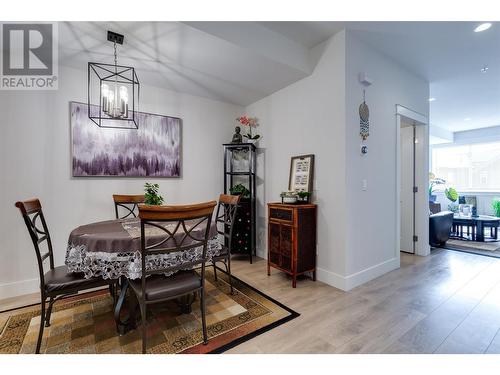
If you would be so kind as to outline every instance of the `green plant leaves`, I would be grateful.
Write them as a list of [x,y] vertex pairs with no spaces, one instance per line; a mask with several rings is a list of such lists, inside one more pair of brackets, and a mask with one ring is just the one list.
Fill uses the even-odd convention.
[[458,193],[454,188],[450,187],[450,188],[445,189],[445,194],[448,199],[452,202],[456,202],[458,199]]
[[145,204],[148,205],[162,205],[164,201],[163,197],[158,194],[159,192],[159,184],[144,183],[146,184],[144,185],[145,191]]
[[245,198],[249,197],[250,195],[250,191],[242,184],[236,184],[230,188],[230,193],[233,195],[240,195]]
[[496,217],[500,217],[500,198],[494,198],[492,202],[492,206],[493,212]]

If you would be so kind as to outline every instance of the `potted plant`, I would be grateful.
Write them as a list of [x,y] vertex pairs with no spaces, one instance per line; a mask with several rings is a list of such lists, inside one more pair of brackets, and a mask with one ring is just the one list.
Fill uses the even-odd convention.
[[445,195],[451,202],[451,203],[448,207],[449,210],[455,213],[458,212],[458,205],[455,204],[455,202],[459,199],[458,192],[452,187],[445,189]]
[[434,193],[433,195],[434,189],[434,183],[430,182],[429,187],[429,201],[434,203],[435,202],[436,202],[437,197]]
[[297,202],[297,197],[298,199],[297,193],[294,191],[285,191],[281,193],[280,196],[282,199],[282,203],[291,204],[293,204]]
[[254,117],[241,116],[236,119],[240,124],[244,126],[248,126],[248,132],[245,134],[243,134],[243,137],[247,138],[247,143],[253,143],[253,144],[257,143],[261,136],[258,134],[253,135],[252,133],[252,129],[257,127],[259,126],[258,119]]
[[492,206],[493,212],[496,217],[500,217],[500,198],[494,198],[492,202]]
[[163,197],[159,195],[159,184],[144,183],[146,184],[144,185],[145,191],[145,204],[148,205],[162,205],[163,201],[164,201]]
[[242,198],[247,198],[250,196],[250,192],[244,185],[240,183],[233,186],[229,189],[231,194],[234,195],[241,195]]
[[429,187],[428,191],[429,195],[429,201],[431,202],[435,202],[437,198],[438,197],[434,194],[433,194],[436,189],[435,188],[436,185],[442,185],[446,183],[446,181],[440,178],[436,178],[436,177],[433,172],[429,173]]
[[296,194],[298,198],[298,202],[303,203],[309,203],[309,198],[310,200],[311,193],[306,191],[298,191]]

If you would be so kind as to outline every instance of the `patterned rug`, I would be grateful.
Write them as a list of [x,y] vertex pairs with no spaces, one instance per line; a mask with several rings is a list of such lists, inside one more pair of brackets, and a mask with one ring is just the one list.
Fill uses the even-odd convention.
[[449,239],[446,243],[445,247],[452,250],[458,250],[487,256],[500,258],[500,242],[483,242],[469,241],[453,239]]
[[[182,314],[177,304],[172,301],[149,306],[147,319],[148,353],[220,353],[298,316],[295,312],[233,276],[235,294],[231,295],[226,274],[218,271],[218,281],[214,280],[213,271],[207,268],[206,275],[208,345],[202,345],[201,318],[198,298],[193,304],[191,314]],[[117,334],[112,308],[112,299],[107,291],[100,291],[67,298],[54,304],[50,327],[45,327],[41,350],[42,353],[142,353],[141,328],[133,330],[122,336]],[[0,353],[34,353],[40,322],[40,306],[13,310],[6,323],[0,326]]]

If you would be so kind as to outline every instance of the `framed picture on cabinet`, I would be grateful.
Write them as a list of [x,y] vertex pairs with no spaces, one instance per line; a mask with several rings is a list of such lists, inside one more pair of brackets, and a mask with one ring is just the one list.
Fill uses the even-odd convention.
[[291,157],[290,171],[289,180],[289,191],[299,191],[312,192],[313,186],[314,157],[312,153],[308,155],[303,155],[295,156]]

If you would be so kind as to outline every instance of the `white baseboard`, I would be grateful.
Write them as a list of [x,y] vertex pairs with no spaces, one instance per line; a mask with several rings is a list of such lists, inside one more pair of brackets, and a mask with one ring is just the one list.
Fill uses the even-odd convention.
[[347,290],[346,287],[346,279],[345,277],[331,271],[323,269],[318,267],[316,277],[317,275],[317,280],[334,287],[343,290]]
[[400,267],[400,262],[399,258],[394,258],[347,276],[343,276],[325,269],[317,268],[317,279],[322,282],[342,290],[348,291],[358,286]]
[[[317,267],[317,279],[322,282],[342,290],[347,291],[384,274],[400,267],[400,259],[394,258],[347,276],[343,276],[328,270]],[[8,283],[0,284],[0,299],[4,299],[37,292],[39,291],[39,278]],[[257,255],[264,258],[266,254],[262,253],[257,249]]]
[[346,290],[350,290],[358,286],[385,274],[400,267],[400,259],[396,257],[380,263],[350,275],[346,277]]
[[39,286],[40,282],[38,278],[32,279],[19,281],[8,283],[0,284],[0,299],[4,299],[18,296],[28,294],[39,292]]

